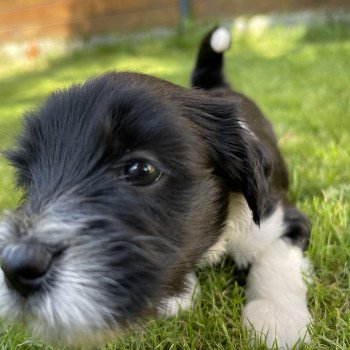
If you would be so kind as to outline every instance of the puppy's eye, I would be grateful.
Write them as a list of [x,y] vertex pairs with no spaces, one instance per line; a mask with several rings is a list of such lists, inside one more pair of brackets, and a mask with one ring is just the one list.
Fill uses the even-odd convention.
[[132,160],[127,163],[124,168],[124,177],[126,181],[135,186],[147,186],[152,184],[158,181],[162,175],[162,172],[148,160],[140,159],[135,159],[137,160]]

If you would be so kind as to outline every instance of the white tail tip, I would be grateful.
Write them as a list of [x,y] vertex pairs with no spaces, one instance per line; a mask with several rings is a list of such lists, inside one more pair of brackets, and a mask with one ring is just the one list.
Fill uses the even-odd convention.
[[211,36],[210,43],[210,45],[214,52],[221,53],[225,51],[230,47],[231,41],[231,36],[230,31],[224,28],[220,27],[214,31]]

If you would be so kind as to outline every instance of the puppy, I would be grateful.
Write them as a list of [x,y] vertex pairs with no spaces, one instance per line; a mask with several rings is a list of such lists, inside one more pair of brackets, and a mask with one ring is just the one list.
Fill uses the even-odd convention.
[[246,294],[246,304],[242,312],[243,321],[253,335],[264,336],[269,345],[292,346],[301,339],[308,338],[306,328],[310,320],[306,299],[306,288],[301,274],[309,266],[303,255],[310,233],[309,223],[306,217],[287,200],[288,179],[286,168],[277,147],[277,141],[270,124],[251,100],[232,90],[223,75],[223,53],[230,45],[230,35],[224,28],[216,28],[203,39],[192,78],[193,89],[186,89],[147,75],[110,72],[49,96],[41,106],[24,116],[24,128],[15,148],[7,152],[7,157],[17,171],[17,185],[23,190],[24,198],[16,212],[6,214],[0,229],[1,262],[0,287],[0,314],[4,319],[25,324],[33,334],[52,342],[76,346],[89,346],[106,341],[144,318],[175,314],[179,308],[189,309],[196,284],[194,270],[199,264],[216,262],[228,253],[240,268],[249,269]]

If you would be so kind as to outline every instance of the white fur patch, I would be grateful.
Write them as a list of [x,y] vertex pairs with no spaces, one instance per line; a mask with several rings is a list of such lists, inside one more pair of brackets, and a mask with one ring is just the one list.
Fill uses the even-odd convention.
[[227,249],[229,254],[230,254],[240,268],[246,268],[260,252],[264,250],[273,242],[283,235],[285,230],[284,215],[282,207],[278,205],[273,213],[265,219],[260,222],[260,227],[256,225],[252,219],[252,214],[243,196],[241,198],[235,197],[231,198],[229,218],[226,229],[227,233],[226,233],[229,237]]
[[[19,294],[8,288],[4,274],[0,268],[0,317],[14,323],[21,322],[27,326],[35,337],[42,338],[54,343],[64,343],[73,346],[79,346],[90,347],[98,343],[104,343],[108,338],[121,332],[108,306],[108,291],[101,290],[101,273],[91,257],[91,264],[87,263],[86,252],[84,248],[80,249],[76,248],[67,251],[60,261],[59,266],[53,266],[56,278],[54,282],[49,282],[48,291],[36,293],[25,299]],[[33,235],[40,237],[47,242],[62,242],[69,237],[73,237],[83,227],[79,223],[71,224],[54,216],[50,217],[43,215],[26,227],[28,236]],[[11,238],[11,216],[7,216],[0,226],[0,242],[5,242]]]
[[164,302],[161,308],[159,308],[159,314],[164,317],[169,318],[174,316],[181,310],[187,310],[192,308],[195,297],[201,292],[197,284],[197,279],[195,273],[189,273],[186,277],[187,290],[183,293],[175,297],[171,297]]
[[247,303],[242,312],[242,319],[245,326],[252,331],[252,341],[257,338],[265,339],[268,345],[272,346],[275,341],[279,344],[280,348],[291,347],[299,341],[310,341],[307,332],[307,325],[311,322],[311,317],[307,307],[307,290],[301,273],[310,271],[308,260],[304,258],[301,249],[290,244],[285,239],[281,238],[286,230],[283,207],[278,205],[270,216],[261,221],[260,227],[255,224],[252,218],[252,214],[243,196],[238,194],[232,194],[230,200],[228,221],[222,237],[209,251],[204,257],[210,262],[216,261],[226,252],[232,256],[239,268],[245,268],[251,265],[246,292]]
[[202,264],[208,264],[212,265],[220,261],[229,251],[231,246],[241,238],[243,231],[246,236],[246,232],[251,224],[252,220],[252,214],[242,194],[231,193],[230,197],[229,210],[229,214],[227,223],[225,228],[219,240],[203,255],[202,260]]
[[5,276],[0,269],[0,316],[3,317],[6,315],[6,320],[10,322],[18,321],[18,320],[22,314],[21,305],[21,298],[19,295],[8,289],[5,280]]
[[229,31],[226,29],[221,27],[217,29],[212,33],[210,41],[210,45],[214,52],[221,53],[225,51],[230,47],[231,41],[231,35]]
[[311,316],[307,308],[307,289],[303,279],[302,273],[309,271],[309,264],[307,259],[303,257],[301,249],[295,246],[282,239],[278,239],[267,247],[261,252],[255,256],[248,278],[246,292],[247,303],[242,312],[242,319],[244,324],[247,328],[252,330],[253,335],[261,335],[266,338],[266,342],[271,347],[275,340],[280,348],[291,348],[300,340],[309,341],[309,336],[307,333],[307,326],[311,320]]
[[59,343],[63,342],[72,346],[79,346],[90,347],[99,343],[104,343],[111,335],[116,336],[118,332],[121,333],[108,308],[107,298],[101,292],[99,284],[94,282],[100,280],[102,276],[87,274],[73,263],[71,269],[67,266],[58,273],[59,280],[55,283],[56,288],[46,293],[39,293],[25,299],[8,288],[4,280],[4,274],[0,272],[0,316],[11,322],[24,322],[35,337],[42,338],[54,343]]
[[210,247],[208,251],[202,256],[200,264],[205,266],[208,265],[213,265],[221,261],[221,260],[225,255],[227,252],[227,244],[228,238],[225,232],[221,237],[214,245]]
[[12,227],[10,223],[11,223],[12,218],[12,214],[10,212],[6,211],[3,214],[3,218],[0,223],[0,243],[2,247],[4,244],[4,242],[10,241],[13,237]]

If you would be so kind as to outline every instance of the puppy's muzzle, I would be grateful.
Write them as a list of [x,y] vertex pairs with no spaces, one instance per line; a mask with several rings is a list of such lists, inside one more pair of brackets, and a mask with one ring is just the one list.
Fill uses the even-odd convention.
[[9,287],[16,290],[25,297],[39,290],[44,281],[53,259],[53,255],[48,248],[43,245],[32,241],[27,242],[22,242],[6,246],[2,252],[1,257],[1,268],[5,275]]

